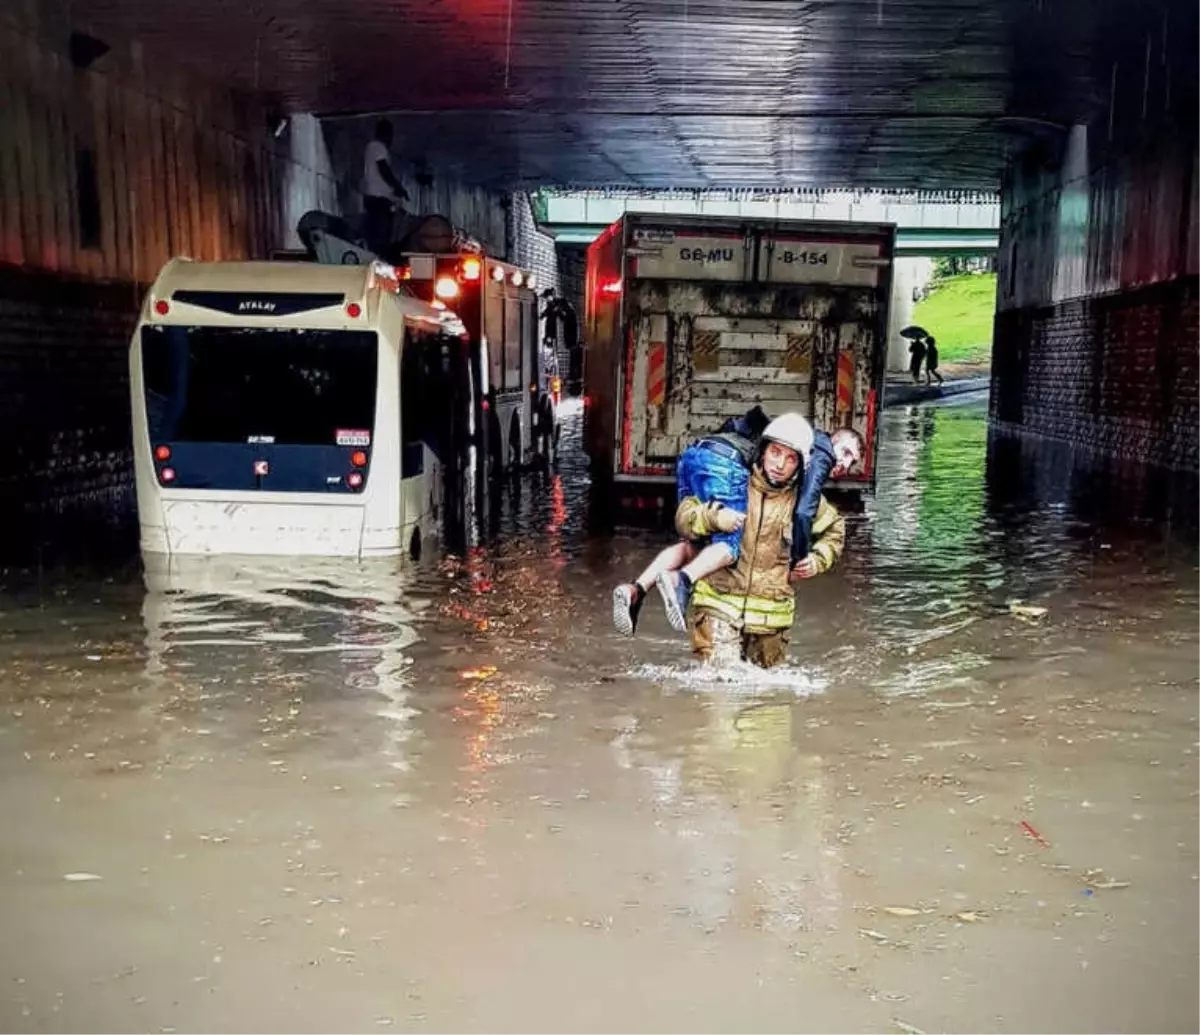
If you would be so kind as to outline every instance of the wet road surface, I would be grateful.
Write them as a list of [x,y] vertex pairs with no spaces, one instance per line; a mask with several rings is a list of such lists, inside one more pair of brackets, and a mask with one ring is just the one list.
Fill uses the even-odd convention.
[[[880,492],[852,522],[844,566],[803,588],[790,665],[776,673],[700,673],[657,609],[647,610],[638,639],[620,640],[609,627],[609,592],[667,541],[664,533],[588,535],[584,468],[568,449],[559,477],[530,480],[506,501],[497,544],[464,562],[431,560],[418,569],[316,562],[190,563],[99,580],[64,574],[10,583],[0,616],[0,917],[0,1027],[7,1031],[448,1031],[1197,1031],[1197,570],[1193,536],[1158,520],[1107,526],[1077,513],[1085,493],[1040,456],[995,454],[985,475],[986,411],[967,405],[888,411]],[[1013,599],[1048,609],[1042,618],[1012,615]]]

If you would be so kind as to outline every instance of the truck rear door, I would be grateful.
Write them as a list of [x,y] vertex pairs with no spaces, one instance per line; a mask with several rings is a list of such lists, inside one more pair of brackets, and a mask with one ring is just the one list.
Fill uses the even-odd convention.
[[829,431],[849,427],[860,433],[867,448],[864,467],[847,481],[873,484],[877,434],[877,415],[884,375],[886,344],[886,316],[890,287],[891,233],[872,236],[802,233],[784,223],[759,236],[758,267],[760,280],[786,291],[792,284],[801,290],[803,319],[796,333],[796,347],[809,376],[806,413],[818,428]]
[[673,476],[675,459],[688,441],[754,406],[753,398],[782,394],[781,402],[793,403],[797,383],[778,367],[780,356],[774,342],[777,328],[762,321],[730,315],[745,312],[744,296],[751,286],[755,256],[753,235],[732,228],[720,230],[700,226],[671,228],[638,227],[630,234],[634,252],[625,302],[628,334],[619,471],[630,477]]
[[875,389],[883,373],[879,291],[884,247],[878,242],[822,240],[761,227],[720,236],[705,228],[642,231],[625,298],[628,334],[619,472],[630,478],[672,474],[677,453],[693,439],[759,404],[771,417],[790,410],[802,413],[825,431],[849,425],[862,434],[873,458]]

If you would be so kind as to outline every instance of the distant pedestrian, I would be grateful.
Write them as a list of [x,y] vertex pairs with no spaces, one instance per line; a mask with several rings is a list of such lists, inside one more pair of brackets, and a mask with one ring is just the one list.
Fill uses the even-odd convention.
[[920,377],[921,367],[926,355],[926,345],[922,339],[918,338],[912,341],[909,348],[910,352],[910,371],[914,384],[920,384]]
[[392,241],[395,216],[402,200],[409,200],[409,195],[393,171],[391,149],[395,131],[388,120],[380,120],[376,125],[374,137],[365,150],[362,188],[364,215],[364,234],[368,248],[381,258]]
[[931,379],[936,378],[940,386],[945,380],[938,371],[939,356],[935,338],[931,336],[926,339],[925,360],[927,385],[932,383]]

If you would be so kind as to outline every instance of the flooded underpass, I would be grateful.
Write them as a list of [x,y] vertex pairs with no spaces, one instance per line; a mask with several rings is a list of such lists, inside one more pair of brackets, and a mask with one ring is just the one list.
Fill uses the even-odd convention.
[[851,522],[844,565],[801,588],[789,665],[775,672],[700,672],[658,609],[648,609],[634,641],[611,630],[609,593],[667,542],[666,533],[589,534],[586,475],[569,425],[561,471],[507,490],[495,543],[465,559],[430,558],[419,567],[299,561],[189,562],[93,579],[70,573],[11,579],[0,617],[0,797],[7,826],[0,847],[0,1023],[6,1031],[404,1030],[821,1031],[1197,1031],[1197,571],[1194,533],[1167,511],[1130,521],[1092,520],[1094,494],[1058,475],[1051,447],[989,444],[985,408],[974,404],[887,411],[879,492]]

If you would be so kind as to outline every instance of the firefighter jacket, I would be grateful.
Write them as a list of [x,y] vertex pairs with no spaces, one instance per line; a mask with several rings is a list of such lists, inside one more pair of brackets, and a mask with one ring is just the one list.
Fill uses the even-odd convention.
[[[790,579],[793,517],[798,489],[795,484],[780,488],[771,485],[757,466],[752,473],[740,557],[735,564],[696,584],[693,607],[710,611],[752,636],[790,628],[795,620],[795,597]],[[845,538],[844,517],[822,496],[813,522],[811,554],[821,575],[829,570],[842,555]],[[719,506],[690,497],[681,501],[676,513],[677,531],[689,540],[717,532],[715,516]]]

